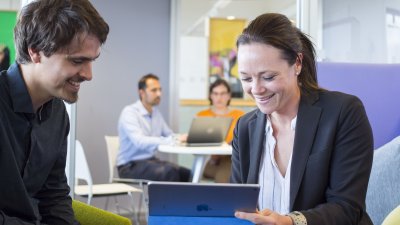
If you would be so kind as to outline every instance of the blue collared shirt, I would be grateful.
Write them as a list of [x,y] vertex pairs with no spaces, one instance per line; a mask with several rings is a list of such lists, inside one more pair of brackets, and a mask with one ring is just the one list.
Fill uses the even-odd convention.
[[157,107],[153,107],[151,114],[147,111],[140,100],[138,100],[133,104],[126,106],[121,113],[118,124],[118,130],[120,141],[120,147],[117,159],[117,165],[119,166],[127,163],[131,161],[146,159],[153,157],[159,144],[173,144],[173,132],[166,123]]

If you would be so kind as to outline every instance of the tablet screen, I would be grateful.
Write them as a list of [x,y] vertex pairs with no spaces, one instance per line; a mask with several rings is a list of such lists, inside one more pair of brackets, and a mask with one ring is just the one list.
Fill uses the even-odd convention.
[[148,186],[149,208],[149,216],[190,216],[221,217],[234,217],[234,211],[256,212],[258,197],[260,186],[257,184],[232,184],[198,183],[164,182],[149,182]]

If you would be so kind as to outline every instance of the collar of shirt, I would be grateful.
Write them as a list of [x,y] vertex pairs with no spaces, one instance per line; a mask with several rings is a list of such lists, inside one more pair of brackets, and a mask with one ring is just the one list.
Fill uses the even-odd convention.
[[[270,115],[267,115],[267,119],[266,130],[265,128],[266,133],[267,133],[271,132],[272,128],[272,124],[271,122]],[[295,130],[297,121],[297,114],[291,121],[291,130]]]
[[8,69],[7,74],[8,82],[9,80],[10,93],[13,105],[14,112],[30,113],[34,113],[33,111],[33,107],[31,99],[19,68],[19,64],[15,63]]
[[[146,108],[145,108],[143,104],[140,100],[136,100],[138,101],[135,103],[136,108],[137,108],[139,113],[143,116],[146,116],[151,117],[152,114],[148,112]],[[156,107],[151,108],[153,109],[153,113],[155,109],[155,108]]]
[[[266,143],[268,146],[269,151],[270,149],[270,155],[271,159],[270,159],[273,164],[277,169],[278,167],[278,165],[276,163],[274,155],[276,153],[274,153],[276,142],[276,140],[274,136],[273,135],[273,130],[271,120],[269,115],[267,115],[267,122],[265,130],[266,132]],[[295,130],[297,121],[297,114],[291,121],[291,130]]]
[[[7,72],[7,78],[9,83],[10,93],[12,103],[14,112],[21,113],[25,113],[30,114],[33,118],[35,113],[33,109],[33,104],[26,85],[24,81],[18,63],[13,63],[15,64],[11,65]],[[41,107],[38,111],[39,120],[41,121],[46,120],[50,116],[52,109],[52,104],[53,100],[50,100]]]

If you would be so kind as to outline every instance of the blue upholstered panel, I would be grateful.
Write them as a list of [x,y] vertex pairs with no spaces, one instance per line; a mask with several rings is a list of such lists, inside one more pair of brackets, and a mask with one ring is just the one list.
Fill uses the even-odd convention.
[[400,135],[400,64],[361,64],[339,63],[329,63],[321,62],[317,64],[318,76],[318,80],[321,87],[331,90],[340,91],[358,96],[364,104],[370,122],[373,130],[374,138],[374,146],[377,148],[392,140],[395,137]]

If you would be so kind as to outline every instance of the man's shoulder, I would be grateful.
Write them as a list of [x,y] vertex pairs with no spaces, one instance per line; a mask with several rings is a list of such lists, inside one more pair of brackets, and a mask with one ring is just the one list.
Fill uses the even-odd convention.
[[123,107],[122,112],[122,114],[127,113],[135,113],[139,112],[139,107],[136,102],[131,104],[130,104]]
[[139,107],[138,107],[136,103],[132,103],[134,104],[126,105],[122,110],[119,119],[119,123],[126,123],[127,121],[131,121],[131,122],[135,121],[140,120],[141,116],[141,112]]

